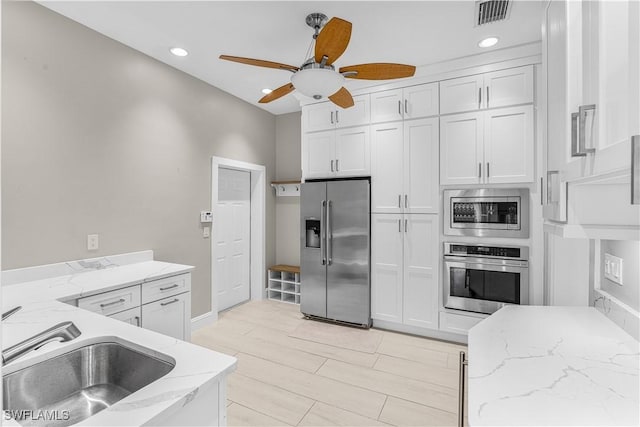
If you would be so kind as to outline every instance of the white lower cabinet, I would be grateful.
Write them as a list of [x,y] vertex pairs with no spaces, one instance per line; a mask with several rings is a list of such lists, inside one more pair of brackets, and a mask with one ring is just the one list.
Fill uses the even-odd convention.
[[165,278],[149,281],[119,289],[99,293],[77,299],[76,306],[118,320],[140,327],[162,333],[186,341],[190,341],[191,331],[191,274],[187,273]]
[[132,325],[140,327],[141,325],[141,307],[136,307],[131,309],[121,312],[109,315],[108,317],[128,323]]
[[438,215],[416,214],[372,214],[372,318],[407,325],[425,328],[438,329]]
[[151,330],[183,340],[187,339],[191,329],[187,327],[186,319],[190,317],[190,293],[184,293],[156,301],[142,306],[142,327]]

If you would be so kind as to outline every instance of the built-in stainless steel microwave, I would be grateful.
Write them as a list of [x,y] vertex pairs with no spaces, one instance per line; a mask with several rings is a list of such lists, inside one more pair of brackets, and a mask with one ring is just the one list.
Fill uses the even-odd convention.
[[506,237],[529,238],[529,189],[488,189],[444,190],[444,235],[455,235],[489,237]]

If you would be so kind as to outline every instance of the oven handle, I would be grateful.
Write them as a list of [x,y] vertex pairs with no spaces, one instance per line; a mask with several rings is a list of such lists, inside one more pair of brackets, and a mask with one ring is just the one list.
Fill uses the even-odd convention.
[[474,259],[479,261],[477,262],[471,261],[475,258],[467,258],[445,256],[444,261],[447,267],[467,268],[479,270],[493,271],[512,272],[520,273],[528,270],[528,262],[524,261],[519,261],[519,264],[514,264],[507,261],[480,259]]

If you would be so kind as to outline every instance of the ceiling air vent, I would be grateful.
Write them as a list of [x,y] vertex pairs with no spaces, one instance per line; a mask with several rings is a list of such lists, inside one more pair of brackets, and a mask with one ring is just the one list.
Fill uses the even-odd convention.
[[490,23],[507,19],[511,8],[511,0],[482,0],[476,2],[476,26],[478,26]]

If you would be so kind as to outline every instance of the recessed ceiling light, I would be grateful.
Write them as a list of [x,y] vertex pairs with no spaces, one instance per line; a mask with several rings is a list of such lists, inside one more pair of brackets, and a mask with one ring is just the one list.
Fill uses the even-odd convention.
[[264,88],[263,90],[262,88],[262,93],[266,95],[267,94],[269,94],[273,92],[273,90],[268,88]]
[[496,37],[489,37],[480,41],[478,44],[479,47],[485,48],[493,46],[498,43],[498,38]]
[[182,48],[178,47],[174,47],[170,49],[170,51],[171,53],[176,56],[183,57],[188,55],[188,51]]

